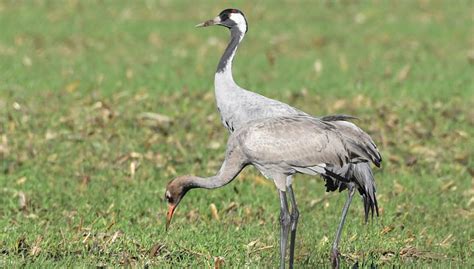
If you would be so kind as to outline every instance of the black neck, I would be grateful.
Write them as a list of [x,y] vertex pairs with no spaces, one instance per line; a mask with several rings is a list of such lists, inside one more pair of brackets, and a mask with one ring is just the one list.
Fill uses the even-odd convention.
[[216,73],[217,72],[219,73],[223,72],[226,68],[232,64],[232,61],[239,44],[243,38],[244,33],[243,33],[236,27],[234,27],[230,29],[231,33],[231,39],[219,62]]

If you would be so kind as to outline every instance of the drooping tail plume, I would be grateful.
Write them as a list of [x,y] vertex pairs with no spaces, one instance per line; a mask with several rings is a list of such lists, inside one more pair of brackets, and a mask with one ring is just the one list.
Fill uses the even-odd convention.
[[[369,212],[373,218],[374,214],[374,211],[377,216],[379,215],[378,205],[375,193],[376,191],[375,181],[369,162],[362,162],[354,164],[348,164],[337,170],[338,175],[355,183],[357,189],[362,197],[364,205],[365,220],[367,223],[369,214]],[[340,181],[339,177],[323,176],[326,181],[326,185],[327,191],[334,191],[338,189],[341,191],[347,188],[347,181]]]

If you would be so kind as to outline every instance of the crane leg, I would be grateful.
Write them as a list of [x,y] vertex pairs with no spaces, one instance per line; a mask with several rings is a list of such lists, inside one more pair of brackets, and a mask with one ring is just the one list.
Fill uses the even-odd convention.
[[289,185],[287,189],[288,189],[290,197],[291,207],[290,221],[291,227],[290,247],[289,268],[291,269],[293,268],[294,258],[295,243],[297,226],[299,216],[299,212],[298,210],[296,201],[293,190],[291,185]]
[[288,205],[287,201],[286,192],[284,191],[279,190],[280,200],[280,205],[281,209],[280,216],[280,229],[281,227],[280,234],[280,268],[283,269],[285,268],[285,265],[286,251],[291,219],[290,218],[290,214],[288,209]]
[[332,264],[333,268],[339,268],[339,254],[338,247],[342,231],[344,225],[348,210],[352,201],[352,199],[355,193],[355,187],[353,183],[349,183],[348,186],[348,197],[344,205],[342,213],[341,220],[337,229],[336,235],[332,247],[331,256]]

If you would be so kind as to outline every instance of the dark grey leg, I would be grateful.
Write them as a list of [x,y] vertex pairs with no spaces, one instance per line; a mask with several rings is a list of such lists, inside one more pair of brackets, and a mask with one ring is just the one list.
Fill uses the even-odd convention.
[[349,183],[348,188],[348,197],[344,205],[344,207],[342,213],[341,221],[340,221],[332,247],[331,256],[332,264],[333,268],[339,268],[339,254],[338,247],[342,231],[345,221],[348,210],[352,201],[352,199],[355,193],[355,188],[353,183]]
[[291,207],[291,213],[290,217],[291,221],[291,228],[290,247],[289,268],[291,269],[293,268],[294,256],[295,244],[297,225],[299,216],[299,212],[297,208],[297,205],[293,190],[291,185],[286,189],[288,189],[290,197]]
[[280,240],[280,268],[283,269],[285,268],[285,262],[286,252],[287,242],[290,226],[290,214],[288,209],[288,205],[286,196],[286,192],[279,190],[280,200],[281,211],[280,214],[280,223],[281,227]]

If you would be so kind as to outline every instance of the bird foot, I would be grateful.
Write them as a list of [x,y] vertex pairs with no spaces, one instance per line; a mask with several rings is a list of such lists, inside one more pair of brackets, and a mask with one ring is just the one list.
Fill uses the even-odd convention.
[[338,249],[334,248],[333,250],[332,248],[331,254],[332,268],[339,268],[339,264],[340,260],[339,257],[340,253],[339,253]]

